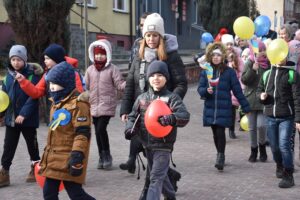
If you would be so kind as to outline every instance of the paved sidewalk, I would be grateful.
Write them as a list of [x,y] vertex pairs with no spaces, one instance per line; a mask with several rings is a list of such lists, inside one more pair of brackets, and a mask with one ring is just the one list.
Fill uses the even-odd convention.
[[[202,114],[203,102],[198,96],[195,85],[190,85],[188,93],[185,99],[185,103],[191,113],[191,121],[185,128],[179,129],[173,159],[178,169],[182,174],[182,178],[178,185],[179,189],[177,195],[177,200],[215,200],[226,199],[230,200],[234,199],[251,200],[264,199],[277,200],[290,199],[294,200],[299,199],[300,191],[300,175],[298,166],[295,167],[296,171],[294,175],[296,186],[290,189],[281,189],[277,187],[279,180],[275,176],[275,165],[271,158],[270,148],[267,149],[268,153],[268,163],[263,163],[259,162],[252,164],[247,161],[250,151],[248,134],[244,132],[237,132],[238,140],[227,139],[226,154],[226,166],[223,172],[218,172],[214,167],[216,154],[210,128],[202,128]],[[112,170],[106,171],[96,169],[98,158],[95,137],[92,137],[91,154],[90,152],[87,180],[86,185],[84,185],[85,190],[93,196],[100,200],[137,200],[142,189],[143,185],[145,172],[141,171],[141,179],[137,180],[137,175],[131,175],[126,172],[119,169],[119,164],[127,160],[129,142],[124,139],[123,132],[124,127],[118,116],[110,121],[109,128],[110,142],[114,165]],[[42,199],[42,190],[38,187],[36,183],[25,183],[25,179],[30,168],[29,158],[23,137],[22,136],[10,171],[11,179],[11,186],[0,189],[0,199],[27,200],[31,200]],[[38,129],[38,138],[41,156],[46,139],[47,131],[47,127],[43,125]],[[2,155],[5,128],[0,126],[0,154]],[[64,200],[69,198],[63,190],[60,194],[60,199]],[[295,157],[298,158],[298,149],[299,145],[298,134],[295,140],[297,140]],[[299,163],[298,159],[295,160]]]

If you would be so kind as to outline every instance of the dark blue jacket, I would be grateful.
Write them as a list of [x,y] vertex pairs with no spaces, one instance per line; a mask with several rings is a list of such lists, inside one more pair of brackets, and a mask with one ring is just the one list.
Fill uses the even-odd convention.
[[[6,76],[2,88],[9,96],[9,105],[5,113],[5,125],[7,126],[14,127],[18,126],[23,127],[33,127],[37,128],[39,125],[39,120],[38,99],[34,100],[27,95],[23,91],[20,87],[19,83],[15,80],[13,75],[14,71],[10,65],[9,70]],[[31,79],[32,84],[36,84],[39,80],[39,77],[35,75],[33,70],[31,69],[30,65],[26,64],[24,68],[19,72],[23,75],[28,79]],[[25,118],[22,124],[15,124],[15,119],[19,114]]]
[[[243,94],[240,84],[235,72],[232,68],[225,67],[224,71],[220,74],[219,79],[219,83],[214,89],[213,95],[207,92],[208,85],[208,81],[205,69],[201,72],[199,81],[198,92],[202,99],[205,99],[203,115],[203,125],[206,126],[217,125],[225,127],[229,127],[233,124],[232,117],[232,113],[231,90],[234,95],[238,100],[242,108],[243,112],[247,113],[250,112],[250,106],[248,102]],[[215,79],[219,73],[218,71],[214,70],[213,78]]]

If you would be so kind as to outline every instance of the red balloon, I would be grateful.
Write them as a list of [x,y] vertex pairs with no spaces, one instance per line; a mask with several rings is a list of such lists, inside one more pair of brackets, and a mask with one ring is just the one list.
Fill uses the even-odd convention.
[[[43,189],[45,182],[46,177],[42,176],[38,173],[41,167],[40,166],[38,162],[36,165],[35,163],[34,172],[37,184]],[[59,191],[62,191],[64,189],[64,185],[62,181],[61,182],[59,186]]]
[[164,137],[170,133],[173,127],[171,126],[162,126],[158,121],[158,117],[159,117],[163,115],[167,115],[172,114],[171,110],[170,109],[167,105],[166,103],[159,99],[157,99],[153,101],[152,102],[148,107],[145,114],[145,124],[146,128],[150,134],[154,136],[159,138]]

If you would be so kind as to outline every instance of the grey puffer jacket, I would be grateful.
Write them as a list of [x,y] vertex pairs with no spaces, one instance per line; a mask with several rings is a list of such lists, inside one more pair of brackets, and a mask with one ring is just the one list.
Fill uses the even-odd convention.
[[[180,97],[176,94],[169,91],[165,88],[159,92],[155,92],[151,87],[149,90],[143,94],[139,95],[134,104],[132,111],[129,115],[125,130],[133,128],[136,118],[140,113],[140,116],[136,124],[135,129],[138,133],[138,135],[141,140],[144,147],[153,150],[157,149],[164,150],[168,150],[173,151],[173,146],[176,140],[177,132],[177,127],[184,127],[189,121],[190,115],[182,101]],[[146,110],[153,100],[158,99],[158,98],[164,101],[168,105],[176,119],[176,124],[168,135],[162,138],[153,137],[147,130],[145,126],[144,119]]]
[[[185,74],[185,67],[177,51],[178,45],[176,36],[165,34],[165,40],[167,55],[167,60],[163,61],[168,65],[168,69],[170,74],[170,80],[168,80],[167,85],[167,89],[177,94],[183,99],[187,91],[187,80]],[[139,95],[148,90],[148,83],[145,76],[141,76],[140,70],[142,62],[137,53],[134,58],[129,72],[126,81],[126,85],[122,99],[120,111],[120,117],[124,114],[129,114],[131,111],[135,100]],[[146,85],[142,91],[140,87],[140,82],[141,78]],[[146,76],[147,69],[150,63],[145,62],[144,73]]]

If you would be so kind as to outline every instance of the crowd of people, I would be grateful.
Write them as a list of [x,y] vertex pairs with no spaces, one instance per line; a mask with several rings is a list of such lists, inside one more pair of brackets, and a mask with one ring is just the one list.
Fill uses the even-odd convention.
[[[57,44],[50,44],[44,51],[44,68],[37,64],[27,63],[27,48],[19,44],[10,48],[8,72],[3,82],[2,89],[8,94],[10,101],[8,108],[0,114],[0,119],[6,126],[3,152],[1,160],[0,187],[10,186],[10,169],[21,133],[25,139],[31,162],[27,182],[35,182],[34,167],[40,165],[39,175],[46,177],[43,192],[44,200],[58,199],[61,180],[71,199],[95,199],[82,188],[86,176],[93,122],[99,157],[97,168],[103,170],[112,168],[113,158],[110,152],[109,135],[107,129],[110,120],[116,113],[118,91],[122,92],[120,118],[125,123],[124,136],[130,143],[128,160],[120,165],[120,169],[135,173],[137,156],[142,152],[147,160],[147,167],[145,183],[139,199],[160,200],[161,193],[167,200],[176,199],[177,183],[182,175],[170,166],[172,152],[175,147],[177,128],[186,126],[191,116],[183,102],[188,87],[184,65],[177,51],[178,45],[176,36],[165,33],[164,22],[158,13],[145,13],[140,20],[141,37],[136,40],[132,48],[128,75],[125,81],[117,66],[112,63],[112,48],[108,39],[101,39],[89,44],[89,58],[92,64],[88,67],[83,80],[75,69],[79,63],[74,59],[66,56],[64,48]],[[280,179],[279,188],[289,188],[294,186],[294,153],[295,135],[300,129],[300,51],[299,30],[293,30],[292,25],[286,24],[280,28],[278,36],[288,42],[289,48],[288,56],[278,64],[270,64],[266,52],[271,39],[254,38],[258,45],[258,51],[254,50],[251,42],[232,35],[223,29],[212,43],[207,46],[205,54],[196,58],[197,63],[202,68],[199,79],[198,92],[204,102],[203,117],[203,126],[211,127],[213,140],[217,151],[215,167],[219,171],[223,171],[225,166],[226,127],[231,139],[236,139],[235,122],[246,115],[249,123],[249,162],[256,162],[258,157],[261,162],[266,162],[268,158],[265,146],[270,145],[276,167],[275,175]],[[171,109],[171,113],[158,116],[157,121],[162,127],[171,127],[169,134],[163,137],[156,137],[148,130],[145,122],[148,106],[158,98]],[[45,96],[49,99],[49,128],[47,140],[42,157],[40,157],[37,134],[39,123],[38,99]]]

